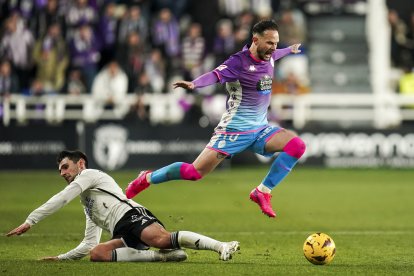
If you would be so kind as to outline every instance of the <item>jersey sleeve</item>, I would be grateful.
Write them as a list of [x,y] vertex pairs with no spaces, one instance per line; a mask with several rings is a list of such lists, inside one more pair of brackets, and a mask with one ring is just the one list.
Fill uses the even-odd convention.
[[77,260],[82,258],[89,254],[90,250],[98,244],[100,240],[102,232],[102,229],[95,224],[88,216],[85,212],[86,220],[85,235],[83,240],[81,242],[77,247],[65,253],[58,255],[58,259],[63,260]]
[[83,192],[86,190],[93,188],[96,186],[96,180],[95,182],[94,172],[88,171],[89,170],[85,170],[80,173],[71,184],[72,185],[74,184],[79,186]]
[[30,214],[26,220],[26,223],[30,224],[31,226],[37,223],[46,217],[54,213],[67,204],[80,194],[81,190],[79,186],[70,184],[71,185],[66,186],[64,190],[55,195],[51,198],[45,203]]
[[219,82],[222,84],[227,82],[231,82],[235,81],[239,79],[239,75],[242,67],[242,62],[240,57],[235,55],[233,55],[222,64],[212,71],[217,75],[218,79],[219,77]]
[[289,47],[285,47],[287,48],[277,49],[276,48],[276,52],[275,50],[272,56],[275,61],[284,57],[290,54],[291,52],[291,48]]

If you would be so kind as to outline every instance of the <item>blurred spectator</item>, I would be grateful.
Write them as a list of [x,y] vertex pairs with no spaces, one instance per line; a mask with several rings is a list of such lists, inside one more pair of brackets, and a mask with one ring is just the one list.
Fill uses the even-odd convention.
[[145,58],[143,47],[140,36],[137,32],[131,32],[128,36],[126,43],[119,45],[121,50],[117,52],[117,60],[127,75],[129,80],[128,85],[128,91],[133,91],[135,86],[137,82],[137,78],[142,71],[144,66]]
[[104,13],[100,16],[98,26],[98,34],[100,38],[102,46],[101,55],[100,67],[102,67],[115,58],[119,20],[116,14],[116,5],[113,3],[108,3],[104,9]]
[[303,13],[297,9],[291,10],[289,9],[282,11],[279,26],[279,34],[280,40],[278,48],[284,48],[297,43],[301,43],[301,53],[296,55],[290,55],[280,61],[278,68],[277,66],[278,73],[282,79],[282,83],[286,83],[290,87],[292,84],[292,80],[299,82],[298,87],[309,87],[309,69],[308,58],[306,54],[306,43],[307,39],[306,34],[306,27]]
[[399,90],[401,94],[406,95],[414,95],[414,74],[413,70],[411,66],[404,66],[404,72],[402,76],[399,81]]
[[285,10],[281,12],[281,17],[279,25],[279,35],[280,39],[279,44],[281,48],[297,43],[302,43],[302,48],[306,43],[306,28],[304,20],[304,15],[298,10]]
[[272,94],[284,94],[297,95],[304,94],[309,92],[309,87],[305,85],[300,81],[298,79],[294,73],[290,72],[289,72],[286,77],[282,78],[279,78],[282,80],[277,80],[272,83]]
[[410,52],[410,60],[409,62],[413,64],[414,62],[414,12],[412,12],[410,18],[408,26],[407,43],[407,47]]
[[188,30],[188,34],[183,38],[182,43],[182,48],[181,59],[184,79],[194,79],[204,73],[203,66],[205,55],[206,48],[205,41],[203,37],[201,32],[201,28],[200,24],[196,23],[192,23]]
[[34,39],[32,34],[24,25],[24,23],[18,13],[15,13],[7,19],[5,27],[6,29],[1,41],[0,48],[0,58],[6,58],[10,61],[19,80],[19,84],[21,88],[26,88],[29,86],[33,65],[31,55]]
[[144,122],[148,122],[149,116],[149,110],[148,106],[145,105],[144,101],[145,93],[149,93],[153,92],[152,89],[150,82],[150,77],[144,72],[140,74],[134,91],[136,95],[136,99],[134,103],[132,104],[130,109],[129,111],[128,118],[133,120],[137,119],[140,121]]
[[47,32],[49,26],[55,23],[59,24],[61,31],[63,37],[65,37],[66,31],[66,24],[64,16],[59,13],[58,6],[58,0],[48,0],[46,6],[41,9],[37,10],[32,19],[30,20],[29,25],[35,37],[38,38],[45,36]]
[[165,87],[166,71],[166,65],[162,56],[161,52],[157,49],[153,49],[148,57],[146,58],[144,67],[145,73],[150,78],[150,82],[151,90],[155,93],[159,93],[163,92]]
[[241,13],[250,9],[249,1],[247,0],[219,0],[219,4],[221,13],[224,17],[233,18],[234,18],[241,14]]
[[240,50],[247,44],[251,42],[250,39],[251,41],[250,33],[251,35],[251,30],[255,21],[255,17],[254,16],[250,11],[247,11],[242,13],[234,19],[236,29],[235,34],[235,48],[236,50]]
[[250,2],[249,6],[250,6],[249,10],[256,16],[257,16],[258,20],[265,19],[271,19],[272,16],[274,12],[272,4],[275,1],[269,0],[251,0],[248,2]]
[[88,91],[90,91],[92,84],[94,78],[97,72],[98,64],[100,60],[100,45],[99,41],[89,25],[82,25],[75,33],[69,45],[70,52],[71,64],[72,68],[78,68],[82,72],[82,76],[85,80],[86,86]]
[[124,72],[120,67],[116,61],[112,61],[99,72],[95,79],[93,83],[92,90],[92,95],[99,105],[112,108],[121,105],[125,105],[125,100],[127,93],[127,87],[128,83],[127,76]]
[[69,63],[68,54],[65,41],[61,35],[60,30],[60,26],[56,23],[49,26],[47,34],[36,42],[33,52],[33,57],[36,67],[36,79],[42,82],[45,87],[49,90],[52,90],[56,92],[60,92],[65,83],[65,79],[66,69]]
[[139,6],[133,6],[128,9],[120,23],[119,31],[118,36],[118,41],[121,45],[126,42],[130,33],[134,32],[138,33],[142,42],[146,43],[148,36],[148,24],[146,20],[141,16],[141,10]]
[[219,9],[219,5],[218,0],[212,1],[203,1],[203,4],[201,6],[199,1],[189,1],[188,6],[188,13],[191,19],[191,22],[199,23],[202,27],[203,38],[204,37],[206,41],[206,47],[209,53],[211,53],[213,49],[214,39],[216,36],[216,29],[211,26],[215,26],[217,22],[221,19]]
[[178,62],[177,58],[179,54],[180,40],[180,33],[179,26],[177,20],[173,16],[170,10],[164,7],[159,13],[158,17],[155,21],[152,27],[152,32],[153,46],[158,48],[162,51],[162,55],[166,58],[167,70],[167,74],[169,77],[172,73],[178,66],[177,62]]
[[34,96],[42,96],[46,94],[53,93],[53,91],[49,90],[44,86],[43,82],[37,79],[34,79],[31,84],[30,88],[28,89],[26,93],[29,95]]
[[13,73],[11,65],[9,61],[5,60],[3,60],[0,64],[0,97],[3,102],[4,97],[6,97],[10,96],[10,94],[19,92],[19,86],[17,76]]
[[213,50],[215,59],[215,65],[218,66],[230,55],[235,51],[235,38],[233,32],[233,24],[231,20],[227,19],[221,19],[217,24],[217,34],[214,41],[214,46]]
[[407,35],[408,31],[407,26],[403,20],[399,16],[398,12],[395,10],[389,10],[388,15],[388,20],[390,24],[391,30],[391,59],[394,66],[401,68],[408,59],[410,58],[406,48],[407,44]]
[[82,81],[82,76],[81,72],[77,69],[75,69],[70,71],[68,75],[67,89],[67,94],[70,95],[75,96],[83,94],[87,93],[86,88],[86,87],[83,80]]
[[175,18],[180,19],[184,14],[188,6],[188,0],[152,0],[152,7],[154,11],[159,11],[166,8],[170,10]]
[[9,1],[11,2],[15,2],[11,4],[11,6],[15,6],[11,9],[16,11],[18,10],[22,18],[26,25],[27,26],[32,17],[36,10],[40,9],[45,5],[44,1],[23,0],[19,0],[21,1]]
[[82,25],[88,25],[92,26],[96,23],[99,16],[97,10],[88,4],[88,0],[76,0],[72,2],[66,14],[67,34],[66,38],[70,40],[74,34],[77,28]]

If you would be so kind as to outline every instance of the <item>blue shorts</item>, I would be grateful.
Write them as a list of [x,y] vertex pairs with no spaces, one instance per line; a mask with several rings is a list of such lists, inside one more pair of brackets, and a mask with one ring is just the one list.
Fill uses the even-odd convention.
[[246,150],[250,150],[256,153],[267,157],[271,157],[274,153],[270,153],[265,151],[265,147],[266,143],[271,137],[283,128],[272,126],[266,126],[253,131],[237,132],[215,132],[209,142],[206,148],[208,148],[226,155],[229,159],[235,154],[239,153]]

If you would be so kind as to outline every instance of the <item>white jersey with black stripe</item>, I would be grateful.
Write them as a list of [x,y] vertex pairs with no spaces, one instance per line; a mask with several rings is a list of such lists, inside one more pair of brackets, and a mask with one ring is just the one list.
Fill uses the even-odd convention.
[[101,171],[93,169],[85,169],[63,190],[51,198],[45,203],[30,214],[26,220],[27,224],[34,225],[49,215],[54,213],[67,204],[79,195],[85,211],[86,221],[85,236],[81,243],[75,248],[66,253],[58,255],[58,259],[79,259],[87,255],[92,248],[99,243],[102,230],[108,231],[112,234],[116,224],[124,215],[128,211],[133,207],[143,207],[143,206],[131,200],[127,199],[122,190],[112,177]]
[[93,169],[85,169],[78,175],[70,185],[79,185],[82,191],[80,197],[86,213],[91,220],[97,225],[103,229],[108,231],[112,234],[116,224],[127,211],[131,210],[131,205],[135,207],[144,207],[139,204],[131,200],[127,199],[122,190],[112,177],[101,171]]

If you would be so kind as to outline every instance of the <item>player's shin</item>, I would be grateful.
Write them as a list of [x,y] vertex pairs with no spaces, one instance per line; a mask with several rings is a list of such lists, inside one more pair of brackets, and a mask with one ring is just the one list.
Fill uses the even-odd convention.
[[161,261],[161,257],[158,252],[150,250],[138,250],[133,248],[127,247],[121,247],[123,248],[118,248],[114,250],[112,250],[112,256],[111,261],[114,262],[148,262]]
[[192,164],[181,162],[176,162],[167,166],[152,172],[150,182],[154,184],[158,184],[172,180],[190,180],[194,181],[199,179],[202,177]]
[[181,247],[198,250],[210,250],[214,251],[219,252],[221,244],[221,242],[205,236],[200,234],[188,231],[180,231],[178,232],[173,232],[171,235],[171,240],[173,247],[177,248],[181,248]]
[[111,261],[114,262],[178,262],[183,261],[187,259],[187,254],[182,250],[161,250],[157,251],[149,250],[139,250],[132,248],[126,247],[122,247],[124,248],[119,248],[112,251],[112,256]]
[[300,157],[304,154],[306,147],[303,141],[299,137],[295,137],[288,142],[283,149],[283,150],[275,160],[272,165],[269,172],[265,178],[262,183],[258,188],[260,191],[268,193],[286,177],[297,163]]

